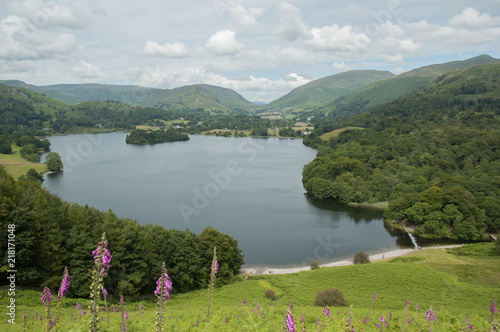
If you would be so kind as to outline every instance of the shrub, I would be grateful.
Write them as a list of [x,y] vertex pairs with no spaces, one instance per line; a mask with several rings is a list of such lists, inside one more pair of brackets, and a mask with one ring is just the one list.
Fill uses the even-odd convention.
[[347,305],[347,301],[345,299],[343,294],[340,290],[336,289],[328,289],[321,292],[317,293],[315,300],[315,304],[318,306],[322,307],[329,306],[345,306]]
[[276,300],[276,298],[275,291],[272,289],[266,289],[265,293],[265,297],[268,298],[273,299],[271,300]]
[[318,269],[320,268],[318,261],[314,260],[310,263],[311,270]]
[[369,257],[368,254],[362,252],[358,252],[356,253],[355,253],[353,261],[354,264],[361,264],[370,263]]

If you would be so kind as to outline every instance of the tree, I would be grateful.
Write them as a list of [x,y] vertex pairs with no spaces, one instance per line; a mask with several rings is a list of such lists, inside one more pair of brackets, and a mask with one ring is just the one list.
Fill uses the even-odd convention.
[[55,152],[50,152],[46,157],[46,159],[45,163],[47,166],[47,170],[53,172],[60,172],[63,168],[63,164],[61,160],[61,157]]
[[11,154],[12,152],[12,150],[10,142],[4,139],[0,139],[0,153],[3,154]]
[[26,174],[19,177],[19,180],[23,181],[41,183],[39,184],[43,183],[44,179],[43,176],[34,169],[29,169]]
[[[238,242],[230,236],[219,231],[211,227],[206,227],[199,235],[201,247],[201,251],[203,262],[203,266],[210,266],[213,256],[213,248],[217,246],[217,252],[219,267],[217,278],[218,282],[225,283],[229,283],[235,274],[238,274],[240,269],[244,262],[242,251],[238,246]],[[206,278],[208,279],[210,273],[210,269],[206,269]]]
[[33,144],[23,145],[20,151],[21,156],[25,159],[29,161],[34,163],[38,163],[40,161],[39,150]]

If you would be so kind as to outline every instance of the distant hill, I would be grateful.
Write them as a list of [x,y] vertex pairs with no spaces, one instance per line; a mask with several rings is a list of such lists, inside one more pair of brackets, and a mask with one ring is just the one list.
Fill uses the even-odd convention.
[[482,55],[463,61],[456,61],[440,64],[436,64],[418,68],[391,78],[370,83],[335,100],[330,104],[318,109],[318,113],[328,113],[329,117],[335,118],[357,114],[368,110],[376,106],[391,102],[412,92],[424,86],[441,75],[458,68],[464,68],[473,65],[493,64],[500,63],[500,59],[496,59],[487,55]]
[[395,75],[388,71],[366,70],[359,70],[355,71],[350,71],[318,79],[297,88],[285,95],[270,103],[270,105],[276,109],[288,111],[295,111],[310,110],[316,107],[322,106],[329,103],[342,96],[369,83],[392,77]]
[[15,80],[8,80],[4,81],[0,81],[4,85],[23,88],[37,92],[66,103],[77,104],[86,101],[118,101],[132,106],[151,107],[174,109],[191,109],[202,108],[206,110],[216,110],[225,112],[234,111],[252,111],[264,107],[252,103],[248,101],[235,91],[230,89],[203,84],[186,86],[173,89],[160,89],[126,85],[82,84],[62,84],[43,86],[36,86]]

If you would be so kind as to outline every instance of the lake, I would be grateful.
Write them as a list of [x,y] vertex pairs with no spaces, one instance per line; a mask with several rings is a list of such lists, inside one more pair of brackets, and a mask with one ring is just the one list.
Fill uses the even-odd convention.
[[66,201],[92,206],[105,211],[111,208],[118,216],[135,219],[141,224],[151,223],[182,230],[188,228],[197,234],[209,225],[235,238],[244,254],[245,267],[268,265],[276,267],[306,265],[312,260],[327,262],[353,256],[356,251],[371,253],[385,251],[389,248],[411,247],[407,235],[394,233],[384,227],[381,211],[351,208],[331,201],[319,200],[306,194],[301,182],[303,166],[314,159],[317,151],[303,145],[300,139],[256,138],[228,138],[192,135],[190,141],[141,146],[125,144],[125,132],[108,134],[56,136],[50,138],[51,150],[60,154],[64,165],[64,173],[46,175],[43,186]]

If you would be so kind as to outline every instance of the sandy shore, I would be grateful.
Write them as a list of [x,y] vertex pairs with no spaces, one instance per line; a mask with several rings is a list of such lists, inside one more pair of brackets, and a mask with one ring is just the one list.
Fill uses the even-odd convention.
[[[310,270],[310,266],[305,266],[301,267],[283,268],[264,267],[244,268],[240,270],[242,275],[251,275],[274,274],[287,274],[301,272]],[[398,249],[368,256],[370,257],[370,261],[374,261],[384,259],[388,259],[405,255],[416,250],[417,249]],[[332,263],[321,264],[320,267],[333,267],[342,266],[353,265],[352,260],[340,260],[342,261],[330,262]],[[448,246],[431,247],[421,248],[426,250],[433,249],[445,249],[449,248],[458,247],[462,245],[450,245]]]

